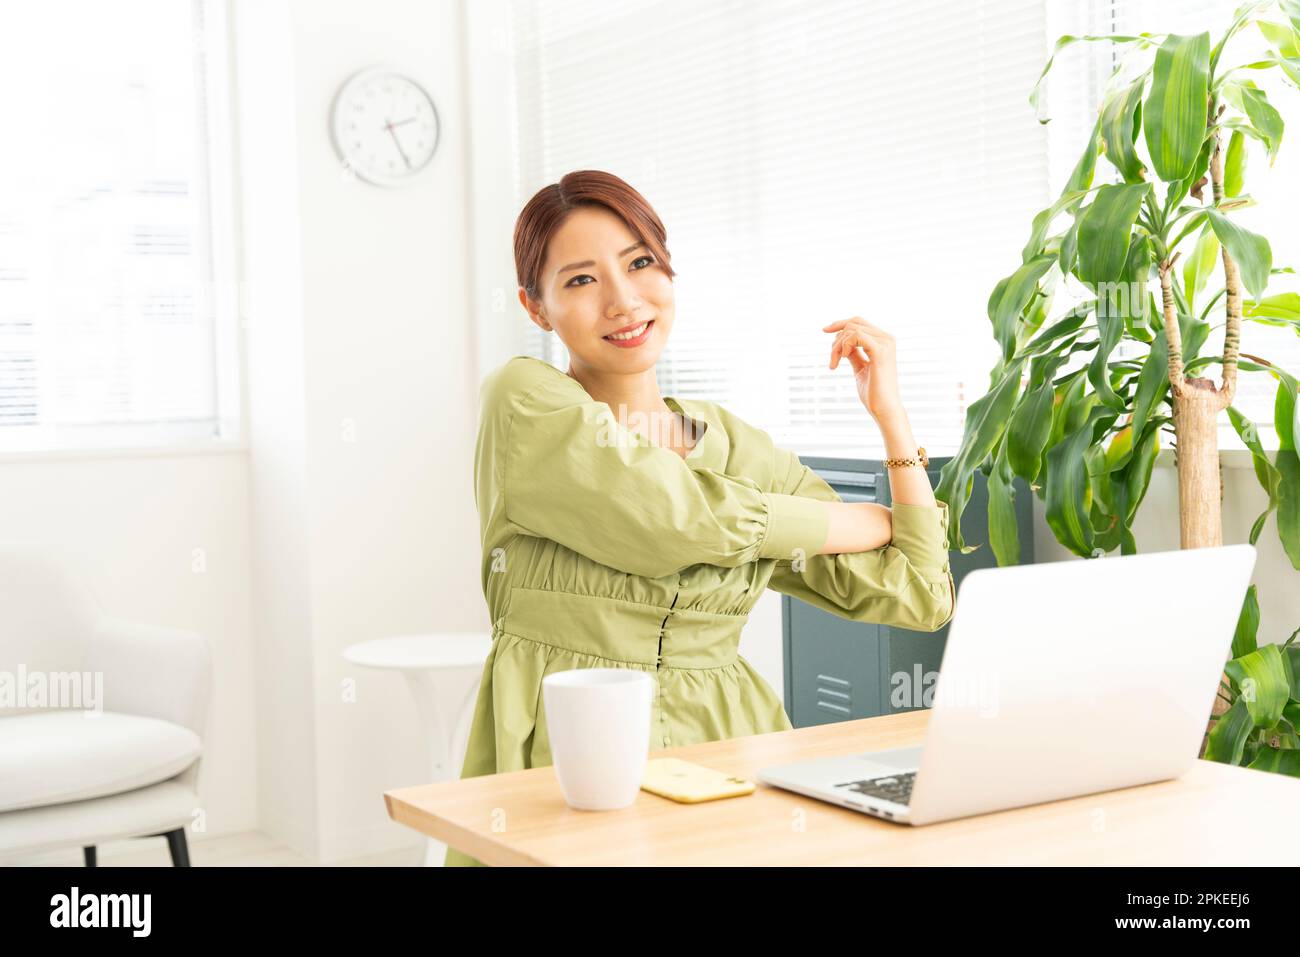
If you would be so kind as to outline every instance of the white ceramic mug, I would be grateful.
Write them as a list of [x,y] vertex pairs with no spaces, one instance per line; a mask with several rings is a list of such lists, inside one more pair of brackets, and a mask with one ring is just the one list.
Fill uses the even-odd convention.
[[647,672],[629,668],[579,668],[547,675],[542,682],[544,712],[553,765],[566,801],[573,808],[585,810],[610,810],[630,806],[636,799],[648,761],[651,711],[656,679]]

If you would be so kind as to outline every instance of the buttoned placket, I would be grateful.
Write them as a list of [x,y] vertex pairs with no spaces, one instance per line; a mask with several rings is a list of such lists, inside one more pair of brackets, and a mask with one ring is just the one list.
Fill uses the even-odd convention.
[[662,669],[662,647],[664,635],[668,620],[673,616],[677,602],[680,597],[683,580],[682,576],[678,576],[678,586],[671,604],[662,622],[659,637],[659,645],[656,657],[656,691],[658,702],[657,711],[661,727],[662,746],[666,747],[670,745],[670,739],[669,726],[663,700],[662,679],[660,673]]

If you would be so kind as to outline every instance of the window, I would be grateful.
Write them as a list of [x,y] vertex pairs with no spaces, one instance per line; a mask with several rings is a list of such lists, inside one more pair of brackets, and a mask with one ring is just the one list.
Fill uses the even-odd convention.
[[[1053,123],[1037,124],[1027,96],[1060,33],[1222,29],[1237,0],[1015,0],[881,4],[771,0],[697,3],[656,0],[625,6],[585,0],[511,0],[507,5],[515,119],[514,208],[571,169],[602,168],[620,175],[645,195],[664,219],[677,276],[675,329],[657,371],[664,394],[711,398],[771,432],[779,444],[803,453],[875,457],[884,452],[880,437],[859,401],[846,363],[830,372],[827,323],[858,314],[897,336],[902,395],[916,436],[932,455],[952,454],[960,443],[967,405],[985,393],[998,352],[987,316],[987,300],[996,282],[1017,267],[1033,215],[1056,198],[1081,149],[1116,54],[1108,43],[1078,44],[1059,58],[1046,100]],[[1281,211],[1295,208],[1300,152],[1291,144],[1264,182],[1265,159],[1252,155],[1249,189],[1261,202],[1238,220],[1272,238],[1276,265],[1295,264],[1297,236]],[[1242,346],[1300,373],[1300,341],[1291,331],[1247,323]],[[1262,423],[1270,422],[1275,382],[1264,374],[1240,374],[1236,406]],[[563,367],[568,359],[557,336],[541,332],[517,311],[522,349]],[[1242,447],[1224,414],[1222,447]],[[1096,183],[1111,173],[1102,159]]]
[[229,210],[227,187],[224,8],[220,2],[49,0],[6,7],[0,37],[0,82],[5,90],[3,121],[9,136],[0,158],[0,451],[122,447],[234,438],[236,420]]

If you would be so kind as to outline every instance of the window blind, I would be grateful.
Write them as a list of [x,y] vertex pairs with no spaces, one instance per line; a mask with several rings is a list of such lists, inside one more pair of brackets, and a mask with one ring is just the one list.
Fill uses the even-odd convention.
[[220,437],[214,288],[208,161],[208,78],[219,51],[206,49],[209,3],[142,0],[109,4],[54,0],[6,7],[0,32],[0,84],[5,89],[4,126],[15,135],[0,154],[0,450],[12,451],[153,444]]
[[[663,394],[712,399],[772,433],[778,443],[801,453],[862,456],[883,454],[879,433],[858,397],[847,361],[830,371],[828,322],[859,315],[897,337],[901,391],[917,439],[933,455],[952,454],[960,441],[967,405],[985,392],[997,353],[985,307],[995,282],[1015,268],[1034,213],[1050,201],[1047,132],[1035,119],[1026,97],[1048,53],[1043,0],[896,3],[766,0],[611,4],[582,0],[513,0],[509,12],[517,130],[516,209],[540,188],[573,169],[597,168],[616,173],[642,192],[664,220],[677,277],[675,327],[657,370]],[[568,361],[561,342],[520,318],[525,349],[563,368]]]
[[[1016,266],[1032,215],[1058,195],[1093,124],[1105,82],[1125,48],[1103,43],[1076,45],[1059,57],[1046,91],[1050,125],[1037,125],[1025,97],[1060,34],[1221,31],[1230,22],[1238,0],[1014,0],[1010,2],[882,4],[764,2],[687,4],[663,0],[626,8],[587,0],[512,1],[509,10],[516,99],[516,206],[572,168],[606,168],[639,188],[665,218],[677,277],[677,324],[657,372],[664,393],[717,399],[767,429],[783,444],[805,453],[869,455],[883,451],[844,368],[826,369],[829,339],[821,325],[859,314],[897,336],[902,394],[917,436],[934,455],[956,450],[967,405],[985,392],[996,355],[985,307],[994,283]],[[1252,154],[1246,187],[1260,205],[1233,214],[1241,224],[1270,237],[1276,265],[1296,265],[1300,239],[1287,218],[1300,199],[1300,155],[1285,147],[1271,171],[1257,143],[1247,141]],[[1300,373],[1300,340],[1289,330],[1247,322],[1241,347]],[[1259,424],[1265,446],[1277,447],[1271,424],[1276,383],[1265,374],[1241,374],[1235,406]],[[568,360],[560,340],[523,320],[525,350],[563,367]],[[1295,115],[1296,90],[1261,80],[1284,115]],[[1261,40],[1253,27],[1234,40],[1233,62],[1246,61]],[[1220,420],[1222,448],[1243,447],[1224,414]],[[1295,276],[1278,275],[1270,291],[1295,290]],[[1211,335],[1202,354],[1221,352],[1222,328]],[[1113,176],[1103,156],[1096,183]]]

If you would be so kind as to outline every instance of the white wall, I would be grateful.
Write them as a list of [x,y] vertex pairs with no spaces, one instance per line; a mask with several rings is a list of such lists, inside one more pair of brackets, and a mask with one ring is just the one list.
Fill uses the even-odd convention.
[[[238,3],[236,19],[248,277],[252,289],[249,338],[254,585],[259,621],[257,698],[261,715],[259,805],[265,830],[323,861],[419,842],[417,834],[388,820],[381,792],[427,780],[424,734],[401,676],[346,666],[341,653],[353,642],[399,633],[490,629],[480,593],[478,527],[471,483],[477,385],[467,262],[466,129],[462,100],[459,3],[392,0],[360,4],[352,0]],[[442,139],[431,165],[408,188],[383,190],[343,176],[327,134],[330,104],[339,85],[355,71],[382,62],[404,70],[430,91],[439,113]],[[341,692],[345,679],[355,679],[358,699],[350,704]]]

